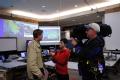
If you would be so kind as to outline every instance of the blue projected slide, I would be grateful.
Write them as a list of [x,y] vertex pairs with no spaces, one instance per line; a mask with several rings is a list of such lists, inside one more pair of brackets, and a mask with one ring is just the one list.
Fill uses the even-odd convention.
[[0,37],[3,37],[4,36],[3,25],[3,21],[4,20],[0,19]]
[[27,23],[18,21],[8,20],[4,19],[0,19],[0,37],[32,37],[32,34],[33,30],[38,28],[38,25],[36,24]]

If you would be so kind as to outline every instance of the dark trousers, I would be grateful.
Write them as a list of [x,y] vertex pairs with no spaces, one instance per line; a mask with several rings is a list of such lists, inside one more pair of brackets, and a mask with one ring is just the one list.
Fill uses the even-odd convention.
[[[35,79],[32,80],[40,80],[37,76],[33,74],[33,78]],[[45,75],[44,70],[43,68],[40,68],[40,72],[41,71],[43,75]]]
[[40,80],[36,75],[33,75],[33,79],[34,78],[33,80]]
[[[78,69],[79,67],[79,72],[82,77],[82,80],[102,80],[102,74],[97,74],[89,70],[91,69],[86,65],[82,64],[79,64]],[[98,71],[98,73],[99,73],[99,72]]]
[[68,74],[64,75],[57,73],[57,80],[69,80],[69,75]]

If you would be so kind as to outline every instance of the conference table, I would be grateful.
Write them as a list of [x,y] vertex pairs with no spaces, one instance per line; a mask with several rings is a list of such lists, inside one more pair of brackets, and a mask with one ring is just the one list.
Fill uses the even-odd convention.
[[26,66],[27,63],[18,61],[17,60],[13,60],[10,62],[4,62],[0,61],[0,80],[25,80],[27,76],[27,72],[25,71],[27,71]]
[[[23,75],[26,75],[26,73],[27,72],[23,72],[27,70],[25,70],[26,67],[26,65],[27,63],[15,60],[12,61],[7,63],[2,63],[4,62],[0,61],[0,75],[7,75],[6,78],[6,80],[13,80],[13,78],[18,79],[16,80],[21,80],[11,76],[15,76],[15,74],[13,74],[18,72],[13,72],[19,70],[23,71],[22,73]],[[78,63],[76,62],[68,62],[69,73],[70,75],[70,80],[74,80],[73,79],[75,80],[79,80],[80,78],[78,71]],[[44,63],[45,65],[46,66],[51,67],[55,67],[55,65],[52,61],[48,61]],[[18,75],[21,76],[22,76],[22,75]],[[23,68],[24,70],[22,70]],[[24,74],[23,73],[25,73],[25,74]],[[11,74],[13,75],[10,75]]]
[[[20,61],[16,60],[12,60],[11,62],[3,63],[4,62],[0,61],[0,72],[2,72],[7,73],[5,74],[9,74],[10,77],[11,75],[10,76],[11,73],[13,77],[15,74],[13,73],[17,72],[21,72],[22,73],[21,76],[22,74],[25,75],[26,75],[26,68],[27,63],[25,62]],[[81,77],[79,76],[78,69],[78,62],[74,62],[70,61],[68,63],[68,68],[70,76],[70,80],[74,80],[72,79],[76,80],[80,80]],[[105,65],[108,67],[114,67],[112,68],[117,69],[117,68],[113,66],[117,66],[116,65],[120,59],[120,55],[117,55],[117,59],[115,60],[107,60],[105,61]],[[51,61],[46,61],[48,62],[44,62],[45,66],[51,67],[55,67],[55,64]],[[7,79],[5,80],[11,80],[9,79],[11,78]],[[0,77],[2,74],[0,73]],[[19,80],[21,79],[17,79],[15,80]],[[23,74],[24,72],[25,74]]]
[[120,54],[115,54],[114,56],[112,55],[107,55],[111,53],[105,54],[104,52],[104,57],[106,57],[107,56],[112,58],[112,57],[116,58],[112,60],[113,59],[111,59],[106,60],[105,58],[105,62],[106,64],[104,65],[111,67],[115,65],[120,59]]
[[[69,73],[71,77],[72,78],[74,77],[75,80],[80,80],[81,77],[79,76],[78,71],[78,62],[73,62],[69,61],[68,64]],[[117,73],[118,69],[116,67],[118,66],[116,65],[120,59],[120,55],[117,55],[117,56],[116,60],[105,60],[105,66],[110,68],[115,72],[116,71]],[[55,67],[55,65],[52,61],[48,61],[44,63],[46,66]],[[75,79],[76,76],[77,79]],[[71,79],[71,80],[72,80],[72,79]]]
[[[78,70],[78,63],[76,62],[68,62],[68,69]],[[48,61],[44,63],[46,66],[50,66],[55,67],[55,63],[54,65],[53,61]]]
[[[105,60],[105,65],[109,67],[111,67],[115,65],[120,59],[120,55],[117,55],[117,59],[115,60]],[[68,64],[68,69],[71,69],[78,70],[78,62],[73,62],[69,61]],[[47,66],[50,66],[55,67],[55,65],[52,61],[49,61],[45,62],[46,67]]]

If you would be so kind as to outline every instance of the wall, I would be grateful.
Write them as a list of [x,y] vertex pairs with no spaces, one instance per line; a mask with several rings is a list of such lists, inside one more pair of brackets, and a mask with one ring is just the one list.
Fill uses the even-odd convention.
[[112,33],[111,37],[107,37],[105,38],[106,44],[106,49],[120,49],[120,11],[118,12],[106,13],[105,16],[105,20],[104,20],[106,24],[110,25],[112,29]]

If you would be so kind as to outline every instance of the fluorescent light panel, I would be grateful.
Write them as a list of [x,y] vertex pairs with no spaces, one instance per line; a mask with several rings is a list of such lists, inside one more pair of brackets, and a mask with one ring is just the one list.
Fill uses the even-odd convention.
[[54,19],[60,17],[66,16],[79,13],[86,11],[90,11],[92,7],[94,9],[99,8],[97,9],[101,8],[114,5],[117,4],[119,4],[120,2],[120,0],[109,0],[109,1],[96,4],[84,7],[73,9],[65,11],[58,13],[47,15],[40,15],[28,12],[17,10],[11,10],[10,13],[21,16],[25,16],[26,17],[38,19],[43,20],[49,20]]

